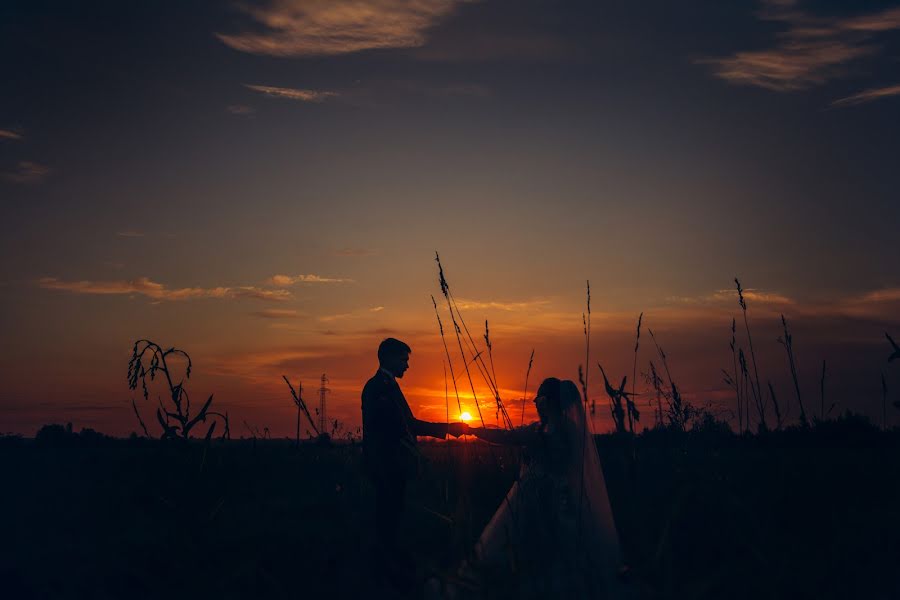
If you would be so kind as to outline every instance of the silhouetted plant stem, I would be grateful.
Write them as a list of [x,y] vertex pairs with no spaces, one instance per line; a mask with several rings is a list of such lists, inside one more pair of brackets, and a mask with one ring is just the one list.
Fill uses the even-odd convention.
[[459,413],[462,414],[461,403],[451,358],[445,337],[444,331],[435,300],[433,294],[431,297],[435,311],[436,316],[439,327],[440,334],[450,371],[456,399],[458,405]]
[[658,413],[657,422],[660,426],[664,426],[663,413],[661,404],[662,390],[662,380],[659,376],[654,364],[652,360],[649,363],[649,373],[647,377],[656,394]]
[[767,383],[771,398],[772,398],[773,406],[776,416],[776,430],[782,430],[782,416],[775,392],[771,381],[768,381]]
[[[580,485],[578,514],[576,544],[576,552],[577,554],[582,534],[581,520],[582,514],[582,505],[584,498],[584,467],[585,454],[587,451],[586,433],[588,418],[587,420],[587,412],[583,421],[582,441]],[[590,316],[591,312],[590,301],[590,283],[588,279],[586,282],[586,294],[587,320],[583,312],[583,320],[585,328],[586,358],[585,366],[589,368],[590,335]],[[587,408],[588,402],[588,374],[583,372],[579,364],[579,378],[581,382],[583,391],[585,408]],[[592,403],[590,415],[592,420],[595,413],[595,408]],[[593,443],[593,437],[591,441]]]
[[151,437],[143,420],[137,408],[134,398],[132,398],[132,404],[135,415],[144,433],[145,437],[149,438]]
[[[466,362],[462,339],[462,329],[466,330],[467,342],[471,347],[470,351],[475,358],[476,365],[485,382],[494,395],[499,411],[504,416],[504,423],[507,428],[512,428],[512,423],[500,397],[499,390],[480,354],[462,315],[457,306],[445,277],[438,253],[435,251],[435,260],[439,269],[439,281],[442,292],[446,300],[455,331],[460,350],[465,366],[465,370],[469,380],[477,410],[483,426],[484,422],[468,366]],[[459,323],[463,324],[463,329],[459,328]]]
[[605,390],[610,400],[611,412],[616,428],[617,433],[625,433],[626,429],[625,425],[626,417],[622,402],[626,395],[624,390],[627,380],[627,376],[623,378],[619,388],[617,389],[613,388],[610,383],[604,369],[599,362],[598,366],[604,379],[604,384]]
[[[595,412],[595,403],[590,400],[588,392],[589,375],[588,371],[588,367],[590,363],[590,347],[591,325],[591,306],[590,283],[588,279],[586,282],[586,314],[582,314],[584,330],[586,359],[583,377],[580,377],[580,382],[582,386],[583,398],[586,409],[590,403],[590,412],[592,419]],[[582,372],[579,366],[579,373],[583,373]]]
[[534,349],[532,349],[526,373],[524,390],[523,393],[522,404],[521,421],[520,425],[524,425],[524,416],[527,394],[528,381],[532,367],[534,355]]
[[455,332],[464,366],[473,396],[473,400],[482,426],[486,426],[481,410],[468,365],[466,362],[465,353],[461,338],[461,332],[453,311],[449,296],[449,288],[444,276],[442,267],[440,263],[439,257],[436,252],[436,261],[439,267],[439,279],[442,292],[447,302]]
[[760,417],[760,427],[766,428],[765,415],[765,404],[762,393],[752,341],[752,337],[750,332],[747,314],[747,307],[742,288],[739,280],[735,277],[735,281],[739,297],[739,303],[742,309],[748,340],[754,372],[755,384],[751,381],[751,390],[754,394],[755,399]]
[[889,334],[885,331],[885,336],[888,341],[892,347],[892,352],[889,356],[887,360],[888,363],[892,362],[900,357],[900,347]]
[[498,421],[502,412],[504,426],[508,429],[513,429],[513,424],[500,397],[498,381],[494,365],[492,354],[492,345],[489,330],[488,320],[486,318],[485,323],[485,331],[484,338],[488,351],[493,386],[492,390],[494,394],[497,411],[496,417]]
[[745,354],[742,348],[738,348],[738,357],[741,373],[741,392],[744,399],[744,405],[745,417],[744,421],[747,432],[750,432],[750,415],[749,400],[746,394],[746,390],[750,385],[752,388],[752,384],[749,380],[749,373]]
[[669,402],[670,422],[680,430],[684,430],[687,422],[692,412],[692,406],[683,404],[680,394],[672,377],[668,366],[666,354],[658,343],[652,330],[648,328],[648,331],[655,346],[665,370],[670,388],[670,398]]
[[636,334],[636,341],[634,349],[633,369],[632,380],[632,400],[628,401],[627,406],[629,410],[629,426],[632,433],[634,433],[634,409],[633,398],[635,397],[636,389],[636,366],[638,354],[641,330],[642,319],[643,313],[641,312],[637,323]]
[[738,431],[740,434],[743,430],[743,416],[741,392],[738,375],[738,369],[736,345],[736,321],[733,317],[732,322],[731,331],[732,335],[730,345],[733,357],[733,372],[734,376],[733,383],[736,395],[736,402],[738,422]]
[[781,318],[783,329],[783,336],[777,339],[784,346],[788,356],[791,373],[800,412],[800,421],[802,426],[808,426],[808,421],[804,406],[802,401],[796,364],[793,350],[792,335],[789,331],[784,315],[782,313]]
[[288,386],[293,400],[298,410],[297,425],[297,431],[296,435],[297,441],[297,445],[299,448],[300,426],[300,413],[303,412],[314,431],[317,437],[325,431],[320,432],[302,397],[302,381],[298,386],[298,390],[295,390],[293,386],[286,376],[283,374],[283,378]]
[[[496,381],[495,377],[492,377],[488,367],[483,360],[483,351],[478,350],[477,346],[468,328],[448,285],[447,288],[447,297],[451,307],[451,316],[455,313],[454,319],[457,318],[462,325],[462,331],[466,332],[465,343],[469,351],[473,357],[469,364],[474,363],[482,378],[494,397],[498,413],[503,414],[505,427],[511,429],[512,425],[502,401]],[[462,333],[457,326],[458,335]]]

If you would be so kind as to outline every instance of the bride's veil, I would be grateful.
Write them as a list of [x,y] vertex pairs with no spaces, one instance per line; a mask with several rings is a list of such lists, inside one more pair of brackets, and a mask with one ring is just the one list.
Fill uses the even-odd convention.
[[606,582],[607,589],[612,585],[616,574],[621,565],[620,547],[601,464],[594,440],[591,422],[587,419],[578,389],[571,380],[561,381],[560,400],[562,419],[561,428],[565,433],[567,453],[567,479],[576,507],[576,523],[575,556],[582,557],[584,561],[580,566],[590,570]]
[[[551,452],[553,465],[546,465],[566,483],[570,506],[564,512],[571,515],[566,526],[539,512],[548,508],[535,494],[535,490],[524,481],[516,481],[483,532],[474,549],[476,562],[486,566],[516,553],[516,549],[535,547],[535,535],[541,536],[532,529],[546,523],[555,523],[559,529],[548,538],[554,540],[550,545],[531,549],[545,555],[566,572],[570,587],[597,597],[609,598],[622,596],[616,575],[621,565],[619,542],[603,474],[590,423],[587,419],[578,389],[572,381],[560,381],[560,421],[553,423],[550,444],[559,451]],[[551,510],[561,510],[560,505],[550,504]]]

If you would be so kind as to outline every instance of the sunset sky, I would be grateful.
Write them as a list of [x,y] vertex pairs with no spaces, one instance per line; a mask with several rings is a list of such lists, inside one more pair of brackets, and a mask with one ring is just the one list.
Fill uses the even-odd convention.
[[[883,332],[900,337],[900,2],[703,1],[287,0],[240,2],[28,2],[5,2],[0,9],[0,194],[2,261],[0,284],[0,431],[32,434],[45,422],[67,422],[121,436],[137,429],[125,374],[132,344],[139,337],[186,349],[195,361],[188,389],[230,413],[234,435],[249,435],[242,423],[292,436],[295,410],[281,375],[302,383],[311,405],[323,371],[331,378],[331,414],[352,431],[360,425],[359,391],[376,368],[376,345],[390,334],[414,349],[402,386],[417,417],[434,421],[445,418],[443,351],[430,296],[441,298],[433,252],[438,251],[466,321],[479,341],[489,319],[500,388],[518,422],[529,354],[536,350],[530,390],[546,375],[575,379],[584,355],[585,280],[592,286],[590,392],[598,404],[597,429],[611,428],[597,360],[615,380],[631,375],[636,317],[644,312],[638,371],[655,355],[647,330],[652,328],[687,399],[728,419],[734,402],[720,369],[731,370],[730,319],[738,316],[738,344],[747,348],[733,278],[742,278],[762,385],[771,380],[782,403],[794,398],[778,320],[783,313],[792,327],[804,402],[818,415],[821,362],[827,360],[826,403],[881,417],[881,372],[897,400],[900,377]],[[644,395],[642,425],[654,425]],[[474,414],[470,391],[461,402]]]

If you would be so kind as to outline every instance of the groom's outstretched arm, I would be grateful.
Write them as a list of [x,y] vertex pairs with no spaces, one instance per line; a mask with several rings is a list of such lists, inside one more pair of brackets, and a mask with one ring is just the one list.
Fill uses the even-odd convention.
[[415,436],[428,436],[438,438],[445,438],[448,433],[448,423],[436,423],[424,421],[413,418],[411,428]]

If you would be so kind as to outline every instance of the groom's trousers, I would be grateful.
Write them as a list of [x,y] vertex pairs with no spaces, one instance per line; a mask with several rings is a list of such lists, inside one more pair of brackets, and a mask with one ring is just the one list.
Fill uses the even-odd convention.
[[375,495],[375,528],[376,546],[392,551],[398,549],[398,543],[397,536],[400,525],[405,503],[405,496],[406,480],[402,478],[379,478],[374,481]]

